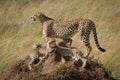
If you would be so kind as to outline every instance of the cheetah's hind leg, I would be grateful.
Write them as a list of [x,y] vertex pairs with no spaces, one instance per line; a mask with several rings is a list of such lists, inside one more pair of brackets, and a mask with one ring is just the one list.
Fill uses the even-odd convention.
[[84,57],[88,59],[89,56],[92,49],[91,45],[90,47],[90,42],[89,38],[90,34],[89,36],[90,32],[86,32],[88,33],[85,33],[81,35],[81,39],[83,43],[86,48],[86,55],[85,53],[86,56]]
[[47,41],[46,52],[44,58],[44,59],[48,58],[49,54],[50,53],[54,51],[56,46],[56,40],[53,38],[48,38],[47,36]]

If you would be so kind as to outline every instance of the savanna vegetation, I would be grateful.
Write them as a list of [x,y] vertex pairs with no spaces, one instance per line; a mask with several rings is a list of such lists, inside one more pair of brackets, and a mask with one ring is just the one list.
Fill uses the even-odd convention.
[[[26,56],[31,48],[32,45],[36,43],[41,43],[45,45],[45,41],[43,36],[42,35],[42,30],[41,25],[37,22],[33,22],[30,18],[33,14],[39,11],[44,13],[50,17],[55,19],[56,20],[70,20],[82,17],[83,18],[87,18],[92,20],[95,22],[97,30],[99,41],[102,47],[106,48],[106,52],[104,53],[101,52],[96,48],[95,43],[93,38],[93,34],[91,34],[91,44],[93,49],[90,56],[94,56],[94,59],[97,59],[100,64],[102,64],[112,77],[113,77],[119,80],[120,78],[120,28],[120,0],[0,0],[0,71],[1,71],[6,68],[8,64],[12,63],[15,60],[17,60]],[[79,34],[74,37],[73,38],[73,46],[79,47],[84,53],[84,48],[80,42],[79,38]]]

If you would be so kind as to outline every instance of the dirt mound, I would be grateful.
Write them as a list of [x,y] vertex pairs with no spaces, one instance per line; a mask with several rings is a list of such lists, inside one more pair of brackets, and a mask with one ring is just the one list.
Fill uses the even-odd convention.
[[68,61],[66,64],[62,64],[61,61],[60,55],[55,53],[51,53],[45,62],[34,68],[34,70],[32,71],[29,70],[27,64],[29,60],[28,58],[14,62],[13,64],[8,66],[1,74],[0,72],[0,80],[114,80],[114,79],[110,77],[102,67],[97,63],[90,60],[88,60],[86,67],[84,69],[82,68],[81,67],[82,62],[80,61],[76,62],[78,63],[73,63],[72,61]]

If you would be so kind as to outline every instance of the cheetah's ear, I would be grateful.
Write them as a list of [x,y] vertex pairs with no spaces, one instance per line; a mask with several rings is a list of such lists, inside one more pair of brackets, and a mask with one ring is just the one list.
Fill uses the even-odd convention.
[[39,48],[43,46],[41,44],[37,44],[36,47]]
[[39,16],[44,15],[42,12],[37,12],[37,16]]
[[44,13],[38,12],[33,15],[35,16],[39,16]]
[[33,44],[32,49],[34,49],[38,46],[36,44]]
[[32,49],[33,47],[33,49],[42,47],[42,45],[40,44],[33,44]]

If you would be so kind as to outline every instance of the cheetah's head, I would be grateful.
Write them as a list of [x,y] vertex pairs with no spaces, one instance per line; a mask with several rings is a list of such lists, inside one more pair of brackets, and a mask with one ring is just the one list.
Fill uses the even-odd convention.
[[31,47],[34,49],[37,48],[41,48],[43,46],[40,44],[35,44]]
[[43,13],[39,12],[38,12],[31,17],[31,18],[33,21],[42,20],[43,19],[45,15]]

